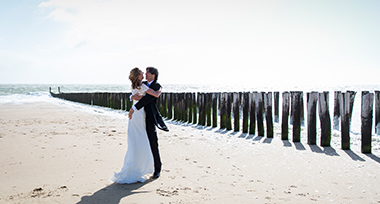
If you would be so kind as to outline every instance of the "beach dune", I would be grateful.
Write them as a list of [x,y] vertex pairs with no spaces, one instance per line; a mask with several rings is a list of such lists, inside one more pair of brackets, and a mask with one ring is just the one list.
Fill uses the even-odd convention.
[[336,148],[283,141],[275,133],[275,138],[271,139],[172,121],[166,121],[171,132],[158,131],[161,157],[164,166],[160,178],[141,183],[127,185],[111,184],[108,179],[121,168],[126,150],[126,130],[128,123],[127,116],[122,114],[107,114],[105,110],[90,109],[86,110],[58,103],[38,102],[19,104],[0,104],[0,203],[106,203],[110,204],[123,203],[380,203],[380,154],[363,154],[353,151],[346,151]]

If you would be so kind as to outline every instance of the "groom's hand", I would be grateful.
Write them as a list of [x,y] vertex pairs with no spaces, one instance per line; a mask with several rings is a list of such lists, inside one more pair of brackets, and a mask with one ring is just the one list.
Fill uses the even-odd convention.
[[128,115],[130,120],[131,118],[132,120],[132,116],[134,112],[133,108],[131,108]]

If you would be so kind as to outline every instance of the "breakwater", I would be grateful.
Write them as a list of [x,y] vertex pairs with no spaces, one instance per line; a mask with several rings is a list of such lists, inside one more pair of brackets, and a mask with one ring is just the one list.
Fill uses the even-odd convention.
[[[286,91],[284,92],[224,92],[204,93],[200,92],[184,93],[162,93],[158,99],[157,106],[162,116],[168,119],[189,123],[242,132],[272,138],[274,134],[273,123],[281,123],[281,140],[289,140],[289,134],[292,134],[292,142],[300,142],[301,128],[305,123],[305,117],[307,122],[307,143],[311,145],[317,144],[317,125],[318,117],[321,131],[319,145],[324,146],[330,146],[332,128],[341,130],[341,149],[350,150],[350,125],[356,92],[352,91],[343,92],[339,91],[334,92],[334,102],[333,113],[331,117],[329,104],[330,98],[330,92],[316,92]],[[361,97],[361,152],[366,153],[371,153],[372,130],[375,125],[375,134],[380,134],[380,91],[372,93],[362,90]],[[133,103],[129,99],[130,93],[126,92],[114,93],[106,92],[84,93],[65,93],[61,92],[53,93],[49,90],[51,96],[71,101],[129,111]]]

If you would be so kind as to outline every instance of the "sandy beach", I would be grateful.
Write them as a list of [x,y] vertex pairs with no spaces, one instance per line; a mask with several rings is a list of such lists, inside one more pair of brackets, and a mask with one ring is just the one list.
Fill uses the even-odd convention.
[[280,140],[277,134],[274,139],[249,135],[173,121],[166,121],[171,132],[158,132],[163,169],[160,178],[146,182],[126,185],[112,184],[108,180],[113,174],[121,169],[126,148],[126,129],[129,121],[125,115],[111,116],[98,111],[89,112],[73,107],[46,102],[18,104],[0,104],[0,203],[106,203],[110,204],[123,203],[380,203],[380,157],[379,153],[365,154],[355,151],[346,151],[332,147],[325,148],[319,146]]

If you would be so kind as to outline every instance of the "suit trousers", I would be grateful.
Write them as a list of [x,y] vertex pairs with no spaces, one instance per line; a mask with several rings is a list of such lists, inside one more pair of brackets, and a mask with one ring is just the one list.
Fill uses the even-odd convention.
[[157,133],[155,125],[150,119],[146,118],[146,128],[148,137],[150,144],[151,149],[154,161],[155,172],[160,172],[161,170],[161,165],[162,167],[159,151],[158,144],[158,140]]

